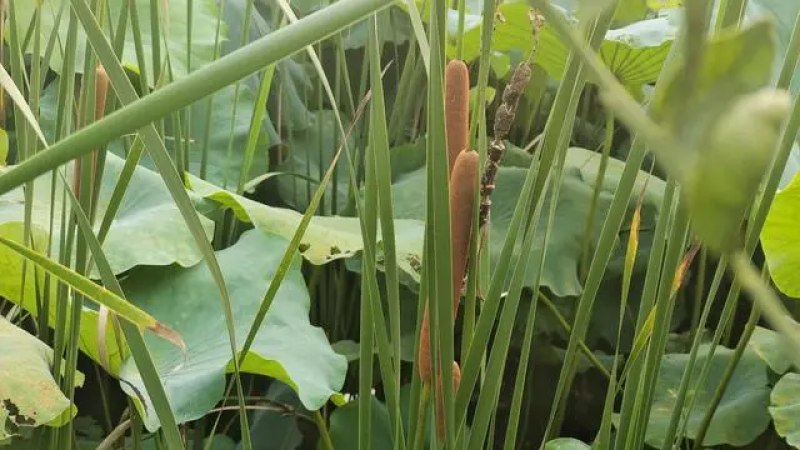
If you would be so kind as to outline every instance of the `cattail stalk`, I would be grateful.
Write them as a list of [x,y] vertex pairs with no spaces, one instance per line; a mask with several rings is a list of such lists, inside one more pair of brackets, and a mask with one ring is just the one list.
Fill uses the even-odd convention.
[[[95,88],[94,119],[99,121],[104,115],[107,96],[110,80],[106,71],[103,66],[98,66],[95,72]],[[76,196],[80,197],[81,183],[81,178],[83,166],[81,158],[75,159],[74,180],[74,192]],[[92,168],[91,166],[92,181],[95,177],[97,172],[97,154],[95,150],[91,154]]]
[[[437,389],[434,415],[435,414],[436,431],[438,439],[441,441],[445,438],[445,419],[444,396],[442,376],[440,371],[440,376],[437,377]],[[457,391],[460,384],[461,375],[459,364],[455,361],[453,361],[452,382],[453,388],[453,392]]]
[[479,218],[479,229],[483,230],[488,221],[491,204],[490,197],[495,188],[495,181],[501,159],[505,151],[505,145],[503,141],[508,135],[514,121],[519,102],[531,78],[531,69],[530,64],[538,46],[540,31],[544,24],[542,16],[531,9],[530,18],[533,28],[534,40],[533,47],[526,61],[522,62],[517,66],[503,92],[501,105],[496,110],[494,123],[493,138],[490,142],[484,170],[481,180],[481,196]]

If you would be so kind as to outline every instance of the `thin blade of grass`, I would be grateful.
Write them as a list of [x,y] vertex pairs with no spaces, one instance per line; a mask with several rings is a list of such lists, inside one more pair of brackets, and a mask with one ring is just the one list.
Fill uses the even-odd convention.
[[[371,115],[370,119],[371,147],[374,165],[384,257],[384,266],[387,300],[389,306],[390,340],[392,344],[391,355],[383,355],[384,359],[392,358],[394,362],[393,369],[394,384],[399,387],[401,383],[401,335],[399,281],[399,274],[395,239],[394,212],[391,189],[391,170],[385,101],[383,89],[383,81],[380,63],[380,51],[376,15],[370,19],[370,28],[368,48],[370,67],[372,101],[370,107]],[[396,388],[393,393],[394,401],[389,402],[392,418],[394,449],[405,449],[405,441],[400,411],[400,391]],[[384,320],[383,317],[374,317],[374,320]],[[386,350],[378,346],[379,352]]]

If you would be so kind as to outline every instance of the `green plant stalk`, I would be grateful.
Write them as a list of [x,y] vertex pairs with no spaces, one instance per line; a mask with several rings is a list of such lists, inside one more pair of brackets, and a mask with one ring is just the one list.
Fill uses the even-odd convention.
[[794,367],[800,367],[800,337],[788,312],[774,292],[761,278],[759,274],[750,261],[750,257],[742,249],[728,256],[731,260],[731,267],[745,289],[754,298],[754,303],[764,314],[766,318],[777,331],[784,335],[792,349],[792,356]]
[[[276,65],[272,64],[265,69],[262,76],[257,97],[251,118],[250,129],[246,143],[244,157],[238,185],[236,193],[243,194],[245,184],[250,173],[259,139],[261,135],[263,121],[266,114],[266,104],[272,86]],[[285,22],[284,18],[281,23]]]
[[[677,182],[668,176],[664,197],[660,208],[661,214],[657,222],[649,257],[636,326],[636,343],[640,342],[643,337],[648,343],[652,333],[653,325],[649,320],[652,313],[662,269],[662,265],[667,239],[667,232],[672,228],[674,204],[676,198]],[[620,378],[620,385],[626,379],[625,385],[619,422],[615,440],[616,448],[622,448],[623,442],[626,449],[637,449],[636,445],[641,445],[641,438],[644,434],[648,425],[649,410],[647,404],[643,404],[643,398],[639,393],[649,375],[644,360],[633,354],[637,350],[634,346],[630,360],[626,365]],[[668,66],[675,61],[679,51],[683,46],[685,35],[679,34],[668,55],[666,64],[656,84],[656,90],[663,89],[663,78]],[[645,142],[638,134],[634,136],[628,161],[633,158],[637,160],[637,165],[641,165],[645,150]],[[639,348],[644,349],[646,344]]]
[[[470,129],[476,135],[469,137],[474,147],[479,153],[481,167],[485,167],[488,150],[488,141],[486,121],[486,97],[490,68],[490,57],[492,53],[493,23],[496,6],[496,2],[486,1],[483,6],[481,41],[478,76],[476,87],[478,101],[471,117]],[[480,232],[473,233],[469,259],[469,275],[465,303],[462,336],[462,355],[466,355],[469,347],[473,341],[478,303],[478,293],[484,288],[488,287],[490,280],[490,258],[491,244],[488,232],[483,238]],[[472,229],[479,230],[480,198],[475,198],[475,213]],[[476,180],[478,191],[480,190],[480,180]],[[486,223],[490,224],[491,216]],[[485,366],[485,359],[481,364]]]
[[[517,203],[509,225],[509,229],[486,298],[485,307],[478,321],[473,339],[462,370],[462,378],[455,409],[459,412],[459,434],[462,433],[466,418],[466,406],[477,378],[478,372],[499,307],[499,299],[508,273],[514,246],[520,226],[530,206],[536,203],[541,191],[537,194],[534,188],[534,183],[543,186],[544,182],[538,179],[543,175],[538,172],[548,172],[541,167],[546,164],[548,169],[555,155],[550,152],[548,163],[534,159],[531,164],[520,195],[520,199],[527,199]],[[550,117],[566,117],[573,91],[578,82],[576,60],[567,67]],[[548,121],[545,133],[545,141],[550,145],[542,144],[542,148],[555,150],[564,128],[563,119]],[[488,269],[488,263],[484,267]]]
[[[347,110],[351,116],[355,114],[356,109],[355,98],[353,93],[349,69],[347,64],[341,64],[340,70],[343,84],[344,84],[346,102],[344,104],[347,108]],[[346,55],[344,47],[342,32],[335,34],[334,39],[337,55],[337,60],[346,61]],[[340,98],[337,94],[334,98]]]
[[[539,301],[541,301],[554,317],[558,323],[567,334],[572,333],[572,328],[563,315],[553,303],[545,294],[540,291],[537,295]],[[606,379],[610,379],[611,375],[606,367],[588,347],[584,342],[579,342],[579,349],[584,355]]]
[[[563,167],[568,138],[571,134],[580,95],[585,83],[583,74],[584,66],[575,54],[571,53],[568,59],[568,65],[556,96],[538,151],[541,155],[536,183],[533,194],[535,199],[541,196],[544,185],[544,178],[555,162],[558,168]],[[600,45],[613,16],[615,3],[610,5],[592,24],[588,31],[588,44],[594,49]],[[589,314],[581,318],[579,307],[575,320],[565,361],[565,368],[573,364],[578,342],[584,340],[585,332],[584,328],[588,327]],[[557,390],[555,407],[551,412],[548,428],[555,422],[560,422],[558,408],[560,396],[566,393],[562,390]],[[559,379],[559,389],[563,389],[571,384],[574,372],[569,377]],[[598,245],[598,252],[603,244],[602,240]],[[608,214],[613,218],[613,208]],[[591,304],[589,308],[585,313],[591,313]],[[562,387],[561,381],[568,381]]]
[[[375,314],[373,306],[379,299],[373,297],[376,293],[371,284],[375,277],[376,264],[375,255],[372,254],[362,260],[362,279],[360,337],[359,387],[358,409],[359,413],[358,425],[359,429],[359,450],[368,450],[372,448],[371,437],[371,406],[373,378],[373,353],[375,334],[374,326],[369,325],[377,318],[381,320],[384,318]],[[375,174],[371,166],[372,152],[366,153],[365,195],[363,210],[359,211],[359,217],[362,217],[362,233],[369,241],[364,242],[375,242],[377,231],[378,199],[375,193]]]
[[[429,23],[430,59],[427,104],[427,175],[426,180],[428,197],[425,232],[428,237],[424,254],[431,256],[433,276],[428,286],[427,300],[430,307],[430,325],[432,369],[432,387],[434,403],[442,396],[445,430],[444,447],[451,450],[455,448],[454,406],[453,401],[454,396],[452,379],[454,355],[452,261],[450,233],[449,182],[449,165],[446,149],[444,96],[445,34],[446,2],[434,2]],[[441,392],[436,388],[439,376],[443,379]]]
[[[128,9],[122,8],[120,12],[119,22],[116,28],[117,32],[114,36],[113,45],[114,52],[119,60],[123,54],[127,29]],[[97,170],[95,178],[94,192],[95,196],[93,200],[94,204],[99,203],[99,194],[101,189],[106,161],[107,151],[105,146],[98,149],[95,156]],[[112,89],[107,94],[104,115],[109,112],[114,110],[117,105],[117,100]],[[94,223],[96,219],[96,209],[90,217],[91,222]],[[119,206],[109,202],[106,212],[108,215],[108,208],[113,208]],[[87,267],[91,269],[92,260],[90,259]]]
[[[706,434],[710,426],[713,417],[722,399],[738,365],[746,349],[760,317],[760,313],[757,306],[753,304],[747,323],[733,354],[726,368],[721,381],[716,390],[699,428],[695,439],[694,450],[700,450],[705,439]],[[768,271],[764,270],[762,272],[766,275]]]
[[320,435],[322,446],[325,450],[334,450],[333,443],[327,429],[325,419],[318,410],[313,412],[315,422]]
[[[652,327],[647,327],[649,314],[653,307],[667,239],[667,232],[670,227],[675,196],[676,184],[673,180],[668,180],[660,209],[661,213],[657,221],[645,276],[645,282],[641,297],[636,327],[636,335],[635,342],[639,342],[642,337],[647,336],[648,342],[652,332]],[[622,447],[628,436],[632,440],[641,426],[639,410],[640,397],[638,388],[643,380],[644,361],[635,354],[636,344],[619,380],[621,386],[625,380],[620,418],[615,439],[615,448],[635,448],[628,445]],[[641,139],[634,139],[631,150],[638,155],[642,150],[643,144]],[[643,426],[647,426],[646,421]]]
[[288,56],[299,48],[317,42],[366,16],[390,5],[391,0],[344,0],[303,18],[296,23],[276,31],[146,96],[81,130],[66,137],[49,148],[0,176],[0,196],[28,180],[33,178],[107,143],[113,138],[136,130],[217,90]]
[[147,73],[147,68],[149,63],[146,58],[144,52],[143,39],[141,33],[141,28],[136,1],[128,0],[129,12],[131,19],[131,26],[135,53],[139,71],[139,76],[141,95],[144,96],[148,94],[150,90],[149,77]]
[[161,61],[162,61],[161,52],[161,18],[162,14],[160,8],[161,1],[157,0],[150,0],[150,8],[151,44],[153,71],[153,79],[158,80],[162,72]]
[[[390,334],[392,346],[391,356],[394,362],[394,383],[397,388],[394,393],[394,406],[400,406],[401,331],[400,312],[399,275],[395,237],[394,217],[391,187],[391,175],[389,141],[380,57],[377,19],[374,15],[370,20],[370,30],[368,48],[369,57],[372,99],[370,107],[371,116],[370,121],[371,146],[375,175],[385,266],[386,293],[389,310]],[[403,426],[399,408],[396,412],[392,425],[395,450],[405,448]],[[383,320],[383,316],[378,316],[376,320]],[[388,359],[391,355],[384,355],[384,359]],[[379,346],[379,352],[384,350]]]
[[[430,398],[430,385],[425,386],[421,381],[418,366],[418,358],[415,358],[411,383],[411,387],[410,400],[408,412],[408,436],[414,436],[413,446],[413,450],[422,450],[423,447],[418,447],[423,443],[418,441],[419,434],[425,432],[428,406]],[[414,355],[418,355],[420,350],[420,338],[422,326],[422,319],[425,307],[427,303],[424,296],[428,289],[429,277],[430,277],[428,269],[430,265],[424,258],[420,276],[420,285],[419,294],[417,300],[416,316],[417,318],[415,326]],[[429,237],[426,233],[424,245],[427,246]]]
[[594,189],[590,203],[584,234],[582,255],[580,267],[581,273],[581,279],[585,281],[590,261],[590,252],[591,242],[593,235],[596,210],[605,177],[611,150],[613,144],[614,128],[614,111],[606,110],[606,132],[602,155],[600,164],[594,185]]
[[410,19],[414,33],[415,39],[420,51],[420,54],[425,70],[426,75],[430,73],[430,51],[427,37],[425,32],[420,13],[417,7],[415,0],[406,0],[405,4],[407,5]]
[[[213,111],[214,94],[212,93],[206,100],[206,109],[203,145],[201,148],[201,157],[199,175],[200,179],[205,179],[207,174],[208,159],[210,140],[210,134]],[[217,18],[215,33],[214,43],[213,60],[219,59],[221,51],[221,42],[223,18],[226,4],[226,0],[220,0],[219,5],[219,14]]]
[[[17,86],[25,86],[29,83],[26,78],[24,58],[19,38],[20,32],[14,6],[10,5],[8,17],[8,42],[10,51],[8,56],[11,75],[8,84],[13,86],[4,86],[5,91],[2,95],[19,98],[20,104],[24,98],[22,92]],[[15,120],[17,136],[18,159],[24,160],[35,154],[37,142],[29,138],[31,127],[30,122],[36,122],[34,117],[27,120]],[[32,244],[32,230],[31,226],[33,205],[34,184],[30,182],[25,185],[24,193],[25,197],[23,224],[23,242]],[[28,110],[28,114],[18,102],[14,101],[14,118],[28,117],[32,111]],[[23,261],[21,273],[21,285],[24,286],[28,273],[28,267],[27,262]],[[42,303],[39,299],[27,300],[22,289],[19,303],[20,307],[24,307],[26,301],[35,301],[38,305]],[[63,387],[67,393],[71,392],[72,386],[63,383]],[[61,364],[61,358],[55,357],[56,367]],[[43,323],[44,329],[48,328],[46,318]],[[3,68],[4,78],[9,79],[8,75]],[[54,355],[60,355],[63,353],[59,352]],[[12,88],[18,92],[13,93]]]
[[[374,324],[377,341],[379,361],[385,388],[387,392],[387,399],[390,415],[395,423],[401,424],[394,416],[399,414],[399,404],[395,404],[395,400],[400,397],[395,391],[399,391],[399,385],[395,384],[392,375],[393,371],[390,359],[390,348],[384,320],[367,322]],[[305,48],[320,77],[331,104],[337,103],[320,61],[313,48],[309,45]],[[373,303],[371,312],[376,317],[384,318],[374,272],[366,273],[369,278],[368,283],[369,287],[372,291],[369,298]],[[377,237],[374,233],[369,235],[370,228],[361,220],[362,236],[365,242],[364,255],[373,255],[367,258],[374,262],[368,267],[374,267],[375,253],[371,248]],[[350,166],[352,195],[357,195],[356,182],[352,175],[357,173],[353,168],[346,137],[343,144]],[[279,0],[279,5],[289,20],[294,23],[297,19],[289,6],[284,0]],[[362,92],[366,89],[367,78],[366,74],[369,67],[369,62],[366,58],[362,67]],[[333,111],[338,126],[343,136],[350,135],[345,130],[340,116],[337,110]],[[361,209],[357,201],[356,203],[359,218]],[[365,103],[359,105],[358,114]],[[405,444],[401,439],[400,444],[403,449]],[[354,126],[359,126],[360,122],[354,122]],[[323,189],[319,195],[325,194]],[[365,93],[365,99],[369,95]]]
[[526,385],[527,372],[528,372],[535,325],[536,308],[537,300],[532,300],[526,320],[526,327],[522,346],[520,352],[521,355],[517,371],[511,405],[508,416],[508,420],[503,448],[506,450],[515,450],[522,406]]
[[[409,44],[409,48],[405,58],[397,87],[397,92],[394,99],[389,118],[388,130],[391,143],[396,144],[403,141],[405,126],[408,121],[408,117],[400,114],[407,109],[409,103],[413,103],[414,95],[411,95],[410,84],[414,76],[417,69],[417,47],[413,41],[414,36],[413,35],[408,39],[412,40]],[[337,52],[337,65],[341,63]]]
[[431,396],[431,387],[429,383],[422,383],[422,388],[421,399],[418,404],[416,419],[416,425],[414,434],[414,438],[412,450],[423,450],[425,445],[426,419],[428,415],[428,407]]
[[792,35],[791,35],[787,50],[777,83],[778,88],[785,88],[789,87],[792,78],[794,74],[794,70],[800,57],[800,15],[798,15],[795,22]]
[[628,240],[623,277],[619,319],[616,340],[617,344],[615,351],[609,383],[606,393],[600,427],[595,443],[597,450],[605,450],[611,447],[611,435],[612,419],[619,381],[617,375],[621,359],[620,345],[629,298],[631,283],[636,262],[636,255],[638,251],[640,233],[641,211],[645,186],[642,190],[637,206],[634,218],[636,225],[631,227],[631,233]]
[[[659,368],[664,353],[669,331],[671,327],[675,304],[675,294],[673,290],[673,284],[685,250],[690,220],[687,208],[678,200],[673,222],[670,227],[670,234],[667,240],[660,281],[656,295],[655,314],[654,324],[644,364],[644,376],[640,383],[641,390],[637,396],[638,405],[640,409],[640,417],[645,417],[650,408],[655,391]],[[644,432],[648,424],[639,422],[640,427],[634,437],[640,445],[644,445]]]
[[716,21],[714,25],[714,31],[717,33],[725,28],[739,25],[744,16],[747,0],[720,0],[717,11]]
[[708,263],[708,249],[704,247],[700,249],[700,258],[694,294],[692,315],[690,333],[691,333],[690,340],[693,341],[695,336],[703,331],[700,327],[700,319],[703,302],[703,295],[706,285],[706,271]]
[[[486,377],[480,393],[467,446],[468,450],[478,450],[484,448],[485,441],[490,419],[494,415],[503,379],[503,375],[509,347],[523,287],[523,281],[526,277],[528,265],[535,261],[534,254],[542,262],[543,256],[540,251],[533,251],[533,245],[540,220],[530,220],[527,224],[519,254],[519,258],[513,272],[508,294],[504,302],[503,311],[500,318],[491,351]],[[544,204],[543,195],[533,209],[532,218],[538,219]],[[536,268],[534,291],[539,282],[542,267],[540,263]],[[535,320],[536,301],[531,303],[531,312]],[[551,202],[551,210],[555,209],[556,202]],[[528,368],[521,366],[519,370],[524,371]]]
[[457,33],[456,38],[456,59],[462,59],[463,54],[464,40],[465,21],[466,11],[466,0],[458,0],[458,4],[457,8],[458,12]]
[[[235,135],[234,130],[237,112],[236,104],[238,104],[241,90],[241,80],[237,80],[234,84],[234,93],[233,100],[229,114],[231,118],[226,154],[229,161],[234,159],[233,150],[234,137]],[[252,19],[254,4],[254,0],[246,0],[240,39],[239,44],[240,47],[244,46],[250,34],[250,28]],[[239,175],[240,180],[247,177],[249,173],[245,171],[246,167],[243,163],[242,169]],[[228,175],[227,166],[223,173],[223,185],[227,186]],[[266,103],[259,103],[257,101],[254,107],[258,110],[265,107]],[[253,130],[251,125],[250,133],[247,139],[251,138]],[[272,67],[274,71],[274,64],[265,68],[268,70]],[[221,11],[220,17],[223,15]]]
[[[42,21],[41,14],[36,14],[34,25],[32,29],[33,35],[33,49],[31,55],[31,74],[29,82],[29,103],[34,114],[38,119],[40,107],[40,100],[42,89],[42,58],[40,58],[41,50],[41,29]],[[37,318],[38,331],[37,336],[44,342],[50,342],[48,322],[50,309],[49,286],[46,286],[43,295],[36,295],[37,309],[42,312],[47,310],[48,314],[40,314]],[[24,229],[27,235],[31,230],[29,218],[31,213],[33,193],[33,183],[30,183],[26,189]],[[24,236],[22,241],[33,245],[33,239],[29,236]],[[52,220],[54,212],[51,208],[50,215]],[[23,281],[25,276],[24,271],[26,266],[23,266]],[[49,255],[50,250],[49,245],[47,249]],[[34,151],[39,150],[37,145]],[[14,39],[9,35],[9,40]],[[0,52],[0,58],[2,58],[2,52]]]

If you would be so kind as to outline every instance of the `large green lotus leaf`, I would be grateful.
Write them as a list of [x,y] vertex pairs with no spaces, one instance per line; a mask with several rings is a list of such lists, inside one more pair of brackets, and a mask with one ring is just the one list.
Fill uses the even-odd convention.
[[800,176],[795,176],[792,182],[784,189],[777,193],[772,204],[761,233],[761,239],[771,276],[777,287],[785,294],[791,297],[800,298],[800,233],[798,233],[798,224],[800,224]]
[[[159,175],[142,167],[137,166],[103,246],[104,253],[115,274],[124,272],[137,265],[167,265],[175,263],[187,267],[198,263],[202,258],[178,209]],[[53,238],[51,248],[55,258],[58,254],[64,195],[64,184],[57,178],[54,186],[52,176],[48,174],[37,178],[34,183],[31,224],[37,231],[48,233],[52,217]],[[103,180],[100,190],[95,225],[97,229],[107,208],[124,163],[118,156],[107,154]],[[0,197],[0,224],[24,222],[24,189],[20,187]],[[213,233],[213,221],[200,217],[209,241]],[[69,164],[65,172],[67,180],[73,177],[73,165]]]
[[[586,223],[600,159],[600,154],[577,148],[570,148],[567,159],[565,174],[561,186],[553,224],[547,244],[547,255],[540,283],[559,297],[578,296],[582,290],[578,272]],[[496,189],[492,196],[490,231],[491,242],[503,243],[528,169],[529,156],[510,147],[506,156],[515,166],[501,165],[496,181]],[[425,167],[398,177],[393,185],[393,198],[397,218],[425,220]],[[624,164],[619,160],[611,159],[606,177],[602,182],[592,239],[593,246],[597,241]],[[647,185],[643,212],[642,233],[652,232],[663,192],[663,182],[652,177]],[[548,217],[543,213],[538,229],[533,252],[543,249]],[[615,261],[621,260],[627,240],[628,226],[624,226],[615,251]],[[490,259],[493,267],[500,255],[501,244],[490,246]],[[644,187],[648,175],[641,171],[637,183],[636,192]],[[633,196],[629,205],[629,215],[634,210],[638,196]],[[547,196],[543,211],[549,211],[551,194]],[[530,267],[527,280],[532,281],[535,269]],[[644,248],[639,250],[641,258],[646,256]],[[621,262],[615,262],[612,267],[621,266]]]
[[[290,135],[283,141],[288,147],[288,156],[287,160],[275,166],[275,170],[288,174],[293,174],[303,176],[280,176],[275,179],[280,197],[286,204],[299,211],[307,210],[309,200],[320,185],[307,179],[321,180],[329,167],[341,142],[341,138],[333,111],[325,110],[312,113],[307,118],[308,126],[303,130]],[[349,166],[343,156],[337,164],[338,175],[335,187],[332,181],[326,188],[324,203],[325,212],[339,213],[347,202],[349,190]],[[332,211],[332,201],[335,194],[337,203],[337,211]],[[350,138],[349,143],[351,151],[355,151],[353,146],[354,140]],[[346,121],[343,126],[349,127]]]
[[[357,400],[353,400],[335,410],[331,416],[329,430],[331,439],[335,448],[350,449],[359,448],[359,418],[359,405]],[[369,448],[376,450],[389,450],[394,448],[393,443],[390,417],[386,406],[375,397],[371,396],[371,419],[370,423],[371,431],[371,439]],[[324,448],[318,445],[318,450]]]
[[770,368],[774,372],[781,375],[788,371],[792,365],[792,352],[791,348],[785,339],[780,333],[758,326],[755,329],[748,343],[748,347],[760,357]]
[[[188,27],[187,2],[192,1],[192,22],[191,49],[193,69],[212,61],[219,12],[214,0],[176,0],[157,2],[146,0],[136,0],[139,28],[149,81],[153,86],[155,79],[153,72],[153,35],[150,10],[151,5],[161,5],[160,52],[162,60],[158,63],[163,65],[163,59],[168,53],[170,60],[170,66],[175,78],[187,74],[187,45]],[[24,26],[35,23],[31,20],[39,8],[42,23],[41,34],[42,42],[48,42],[56,26],[56,18],[64,0],[13,1],[18,22]],[[50,59],[50,68],[60,74],[64,63],[63,44],[67,39],[70,8],[67,4],[66,12],[57,27],[59,39]],[[122,59],[123,64],[138,65],[135,48],[133,33],[128,25]],[[85,34],[79,25],[75,69],[82,73],[84,66],[86,39]],[[127,7],[128,2],[114,1],[104,3],[115,25],[121,12]],[[43,57],[46,46],[42,45],[41,50]]]
[[771,394],[771,405],[769,409],[773,419],[775,428],[779,435],[785,438],[788,444],[794,448],[800,448],[800,374],[794,373],[787,373],[778,382],[775,386]]
[[[77,410],[59,388],[52,375],[53,351],[41,341],[13,324],[0,315],[0,392],[0,445],[7,443],[13,437],[21,434],[25,431],[43,425],[55,426],[64,424],[72,418]],[[75,386],[83,386],[83,374],[76,373]]]
[[[44,276],[41,271],[33,271],[30,263],[28,264],[24,284],[22,280],[23,264],[23,259],[16,253],[4,246],[0,246],[0,296],[21,306],[35,316],[38,315],[36,299],[38,295],[48,295],[51,300],[47,318],[52,327],[56,322],[57,304],[55,300],[57,296],[57,284],[51,282],[47,292]],[[98,351],[98,312],[85,305],[82,310],[81,328],[79,332],[79,341],[80,349],[96,362],[100,361]],[[109,368],[112,374],[117,374],[122,360],[122,356],[113,332],[114,327],[108,326],[106,332],[106,346],[109,363]],[[24,228],[23,223],[18,222],[0,223],[0,236],[20,243],[24,242],[23,237]],[[36,249],[46,248],[48,242],[47,233],[34,227],[31,231],[31,238]],[[68,336],[69,328],[62,331]]]
[[[753,351],[745,351],[729,382],[725,393],[714,415],[703,443],[704,447],[727,444],[739,447],[749,444],[765,431],[770,421],[768,408],[770,391],[768,384],[767,369],[763,361]],[[675,404],[676,395],[689,358],[689,354],[666,354],[662,360],[645,440],[648,445],[661,448],[673,411],[680,406]],[[718,346],[711,360],[710,370],[704,384],[700,386],[693,384],[689,394],[694,400],[693,408],[688,416],[687,438],[695,438],[716,390],[720,385],[725,371],[733,356],[733,350]],[[692,369],[692,379],[696,382],[708,357],[710,346],[705,345],[700,348],[696,362]]]
[[[314,265],[324,264],[334,260],[351,258],[364,249],[358,218],[335,216],[315,216],[311,220],[299,248],[304,258]],[[195,177],[190,177],[190,183],[194,193],[202,199],[210,200],[226,208],[231,208],[239,219],[252,224],[264,232],[279,235],[289,239],[293,236],[302,218],[302,214],[290,209],[271,207],[254,201],[214,186]],[[398,264],[404,275],[415,281],[419,281],[419,275],[424,233],[424,222],[417,220],[401,220],[395,222]]]
[[[624,27],[608,31],[599,51],[601,57],[623,85],[633,88],[639,88],[645,84],[654,82],[658,76],[677,31],[675,24],[667,16],[653,19],[638,21]],[[495,22],[493,50],[501,52],[522,51],[527,54],[533,49],[534,41],[528,12],[531,7],[525,2],[502,3],[497,9],[504,20]],[[558,79],[563,75],[570,48],[551,27],[546,24],[540,33],[540,41],[536,51],[535,62],[544,68],[551,77]],[[472,18],[473,27],[466,30],[464,37],[464,60],[471,61],[480,56],[481,24],[478,16]],[[448,56],[453,57],[455,49],[454,43],[448,47]],[[574,17],[565,12],[570,20],[575,21]]]
[[[104,253],[115,274],[121,274],[138,265],[164,266],[174,264],[187,267],[197,264],[202,258],[194,243],[182,217],[158,175],[142,167],[137,167],[108,234],[103,244]],[[31,228],[35,248],[45,252],[49,245],[53,259],[58,257],[63,204],[63,184],[58,180],[54,186],[56,195],[51,197],[52,175],[44,175],[34,181]],[[0,247],[0,296],[20,305],[34,315],[38,314],[36,297],[45,293],[43,275],[29,269],[24,284],[22,279],[23,261],[17,254],[5,247]],[[24,213],[24,188],[18,188],[0,197],[0,235],[18,242],[23,242]],[[80,349],[95,361],[99,362],[97,325],[98,317],[97,310],[84,305],[80,334]],[[123,164],[122,160],[112,154],[107,154],[104,177],[99,197],[98,213],[94,228],[98,228]],[[107,327],[106,343],[111,375],[117,375],[121,361],[121,354],[113,334],[113,327]],[[56,323],[56,301],[50,301],[48,319],[51,324]],[[213,222],[201,216],[206,234],[210,241],[213,231]],[[51,299],[57,299],[56,283],[51,283],[48,294]],[[66,170],[67,178],[71,176],[72,170],[69,164]],[[99,279],[96,270],[92,270],[91,276]],[[52,234],[50,225],[51,211],[53,215]]]
[[[179,350],[148,334],[145,338],[177,420],[183,422],[200,418],[209,412],[221,399],[225,385],[225,373],[230,370],[231,352],[225,320],[216,285],[204,263],[188,269],[176,267],[165,268],[145,267],[136,269],[123,283],[123,289],[129,300],[181,334],[187,345],[187,358],[185,362]],[[347,367],[346,359],[332,350],[323,331],[310,325],[308,316],[310,300],[300,269],[300,259],[296,258],[282,283],[254,342],[242,365],[242,371],[274,377],[294,387],[306,409],[317,410],[342,387]],[[251,230],[242,235],[237,244],[216,253],[229,292],[234,316],[237,344],[242,345],[287,246],[287,241],[278,236]],[[119,376],[145,393],[144,384],[133,361],[129,359],[123,365]],[[148,400],[144,406],[146,427],[152,431],[161,426]],[[122,388],[136,399],[136,393],[125,383]]]
[[591,447],[579,440],[572,438],[557,438],[546,443],[543,450],[587,450],[591,449]]

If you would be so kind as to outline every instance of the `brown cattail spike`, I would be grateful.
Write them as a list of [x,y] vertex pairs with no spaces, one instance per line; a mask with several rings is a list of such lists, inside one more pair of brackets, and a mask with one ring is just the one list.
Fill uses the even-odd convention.
[[108,90],[109,86],[109,77],[103,66],[99,66],[96,70],[95,75],[95,120],[99,120],[104,116]]
[[[476,151],[464,151],[459,154],[454,165],[450,182],[451,243],[452,278],[453,292],[453,317],[456,317],[461,294],[461,289],[466,271],[471,241],[472,225],[474,210],[474,200],[477,188],[477,180],[479,169],[479,157]],[[429,319],[429,305],[425,306],[420,335],[420,344],[417,364],[420,377],[423,382],[429,382],[431,378],[431,360]]]
[[421,381],[424,383],[429,383],[431,379],[431,362],[430,341],[429,306],[426,301],[420,334],[420,342],[418,354],[417,366]]
[[[445,436],[444,396],[442,378],[441,373],[437,382],[437,389],[435,415],[437,437],[438,437],[441,442]],[[453,385],[453,392],[455,393],[458,389],[461,377],[459,364],[455,361],[453,361],[452,381]]]
[[453,308],[454,316],[457,311],[461,291],[469,257],[475,201],[479,171],[479,154],[474,151],[464,151],[456,159],[451,178],[450,190],[451,237],[453,294]]
[[[104,116],[107,94],[109,86],[109,77],[103,66],[98,66],[95,72],[95,90],[94,119],[99,120]],[[73,185],[73,190],[76,195],[80,195],[81,187],[82,161],[80,157],[75,160],[75,165]],[[91,173],[93,179],[97,171],[97,155],[95,151],[92,154],[92,162]],[[82,123],[82,117],[78,117],[78,123]],[[89,107],[87,104],[85,107]]]
[[445,72],[445,99],[446,135],[449,163],[449,173],[452,173],[457,156],[469,147],[469,91],[470,85],[468,68],[464,62],[459,60],[453,60],[448,63]]

